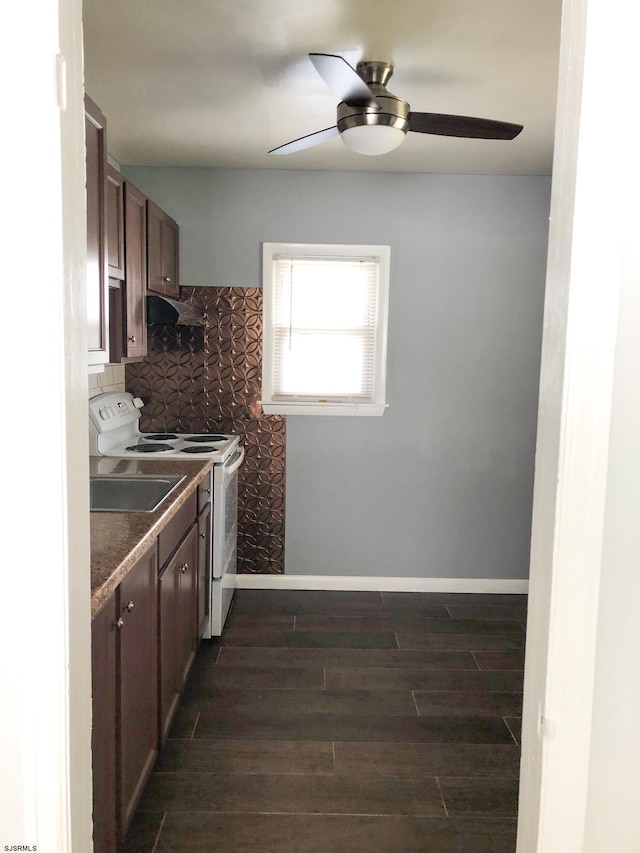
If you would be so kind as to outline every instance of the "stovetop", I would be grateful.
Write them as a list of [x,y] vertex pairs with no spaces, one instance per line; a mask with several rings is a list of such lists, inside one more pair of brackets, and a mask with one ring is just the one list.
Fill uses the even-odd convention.
[[222,434],[208,435],[194,434],[152,434],[136,433],[129,440],[103,450],[103,455],[152,455],[159,458],[164,457],[211,458],[215,461],[224,461],[239,442],[239,437]]
[[163,432],[141,433],[139,429],[140,410],[143,405],[142,400],[124,392],[98,395],[89,401],[90,424],[90,455],[123,457],[132,456],[149,456],[155,458],[174,458],[211,459],[216,463],[225,463],[233,453],[240,441],[239,437],[222,433],[207,433],[203,434]]

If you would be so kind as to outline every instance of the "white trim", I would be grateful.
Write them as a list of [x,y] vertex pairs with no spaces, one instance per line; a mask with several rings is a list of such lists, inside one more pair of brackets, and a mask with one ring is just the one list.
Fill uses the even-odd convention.
[[[263,333],[262,391],[264,399],[261,403],[265,414],[293,415],[382,416],[387,407],[386,399],[387,345],[391,247],[387,245],[286,243],[263,242],[262,247]],[[361,404],[356,400],[341,401],[337,399],[319,400],[276,399],[274,384],[276,341],[274,326],[275,297],[274,266],[276,259],[281,256],[332,260],[337,258],[376,259],[378,272],[373,370],[373,385],[371,398]]]
[[310,415],[333,416],[382,416],[389,404],[361,403],[325,403],[321,401],[316,401],[312,403],[300,403],[290,402],[284,403],[260,401],[265,415]]
[[[633,587],[626,605],[608,602],[606,594],[637,561],[637,547],[620,536],[618,560],[608,563],[602,558],[606,527],[622,519],[625,511],[637,514],[637,479],[633,467],[636,442],[628,443],[633,452],[611,457],[611,414],[625,422],[634,417],[633,393],[616,399],[616,381],[637,372],[637,361],[617,362],[619,299],[625,272],[633,275],[625,240],[631,245],[638,186],[636,159],[638,116],[632,113],[611,157],[611,135],[601,116],[621,114],[634,96],[640,67],[636,42],[636,5],[622,2],[564,0],[543,341],[534,489],[529,612],[526,649],[517,853],[595,853],[611,847],[619,853],[638,851],[638,818],[633,809],[612,795],[591,800],[589,788],[614,779],[620,791],[637,790],[637,714],[631,725],[617,712],[594,722],[593,709],[604,686],[597,676],[620,665],[634,671],[634,638],[612,643],[599,622],[601,608],[619,610],[620,625],[634,609]],[[625,505],[613,503],[607,487],[610,478],[622,485]],[[610,758],[609,768],[593,770],[593,748]],[[635,707],[631,678],[620,703],[626,712]],[[633,773],[615,755],[621,743]],[[637,341],[638,317],[630,321]]]
[[528,590],[528,579],[430,578],[358,576],[330,576],[283,574],[285,575],[261,574],[238,574],[236,587],[248,589],[301,590],[335,590],[405,592],[432,592],[510,594],[526,594]]

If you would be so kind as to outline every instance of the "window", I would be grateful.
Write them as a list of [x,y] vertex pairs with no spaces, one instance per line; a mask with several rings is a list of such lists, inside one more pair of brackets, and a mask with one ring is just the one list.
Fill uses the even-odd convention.
[[268,414],[381,415],[385,409],[387,316],[390,252],[389,246],[289,244],[265,243],[263,249],[264,350],[263,355],[263,410]]

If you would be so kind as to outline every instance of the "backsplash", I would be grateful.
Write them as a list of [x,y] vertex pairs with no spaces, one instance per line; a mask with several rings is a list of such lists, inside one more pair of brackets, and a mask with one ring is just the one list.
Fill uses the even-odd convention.
[[246,449],[246,459],[239,472],[238,544],[238,572],[244,573],[284,574],[285,475],[286,421],[284,417],[264,416],[260,405],[262,360],[262,292],[259,288],[182,287],[181,298],[205,312],[205,327],[150,326],[148,330],[148,355],[144,362],[126,365],[126,390],[142,398],[145,404],[140,424],[141,431],[220,432],[239,435]]
[[125,391],[125,365],[114,364],[112,365],[106,365],[104,371],[100,373],[93,373],[88,375],[88,379],[89,399],[103,393],[121,392]]

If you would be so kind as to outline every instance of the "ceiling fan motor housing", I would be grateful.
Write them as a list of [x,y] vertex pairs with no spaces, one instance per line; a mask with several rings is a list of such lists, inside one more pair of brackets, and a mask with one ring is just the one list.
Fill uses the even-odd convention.
[[367,84],[376,98],[377,104],[371,105],[357,105],[340,102],[337,109],[337,127],[340,133],[349,128],[370,125],[383,125],[393,127],[406,133],[409,126],[408,118],[410,107],[407,102],[389,92],[385,86],[393,72],[393,66],[387,62],[377,61],[364,61],[358,63],[356,67],[357,72]]

